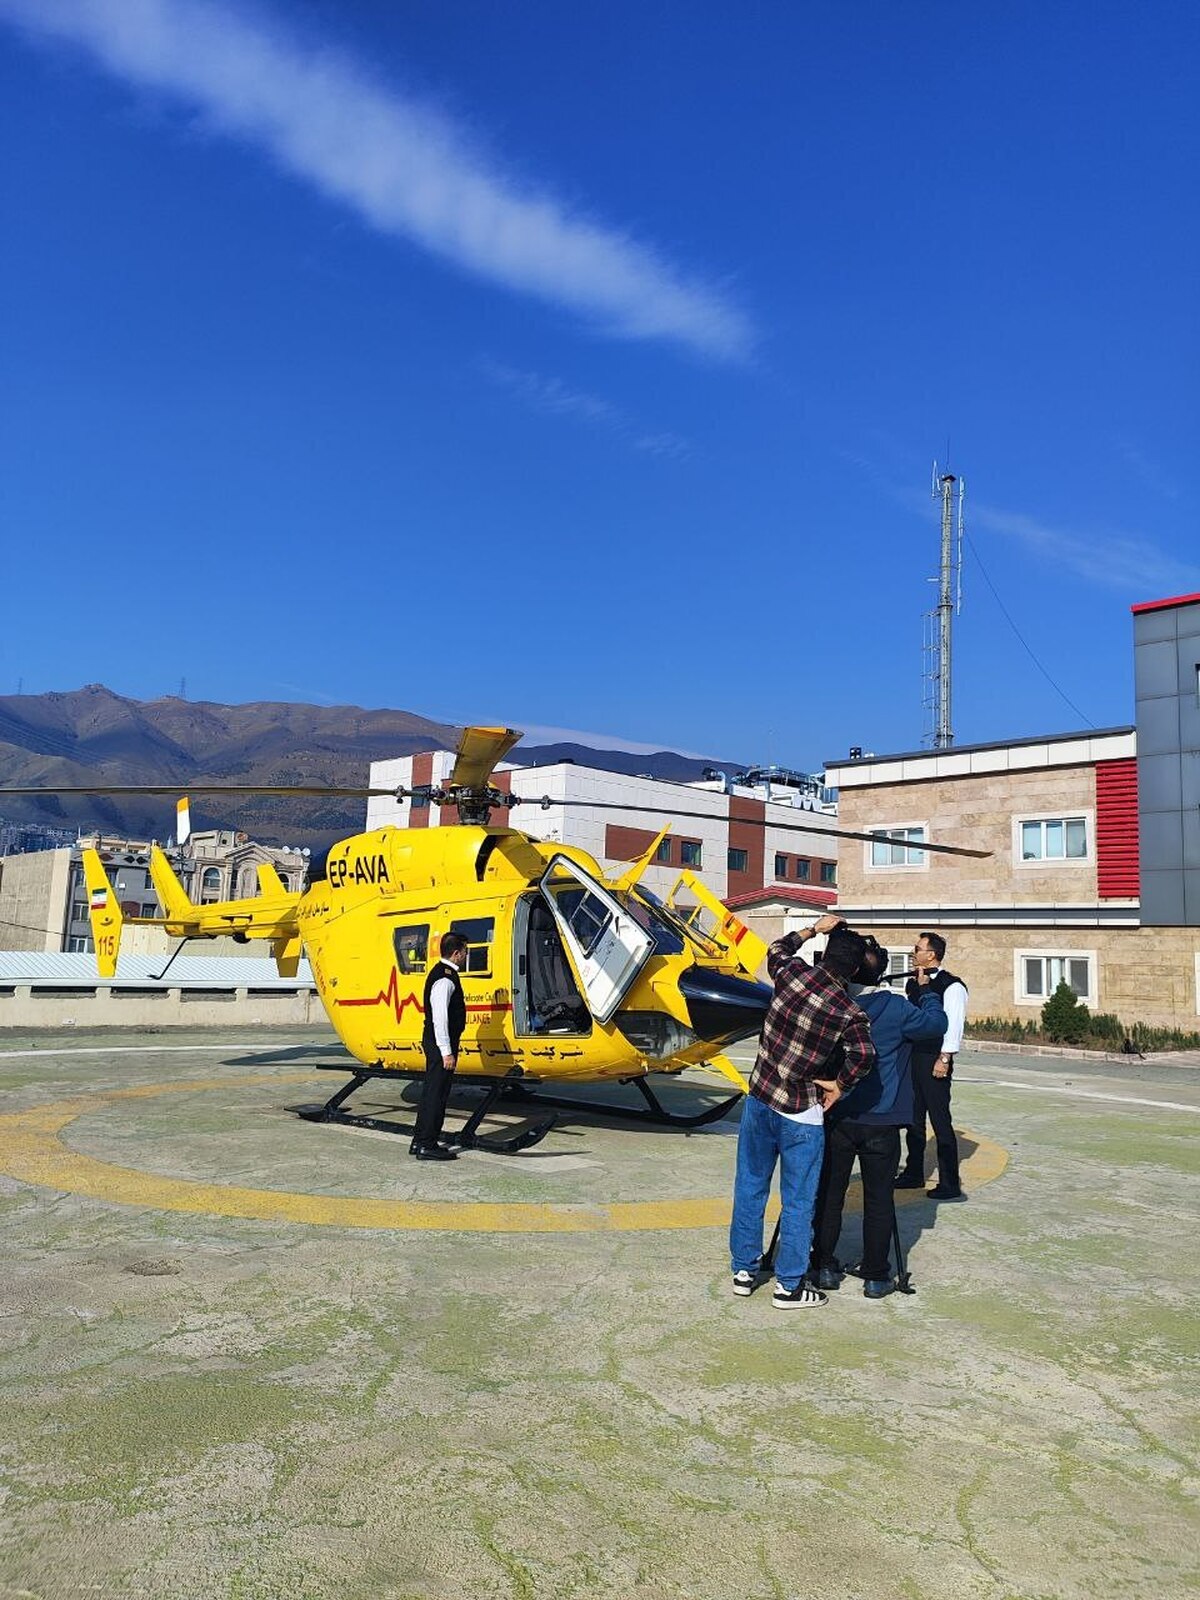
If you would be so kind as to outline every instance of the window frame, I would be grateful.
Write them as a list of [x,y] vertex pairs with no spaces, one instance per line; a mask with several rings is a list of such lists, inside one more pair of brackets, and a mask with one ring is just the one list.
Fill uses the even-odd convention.
[[[1026,989],[1025,972],[1025,960],[1040,960],[1044,963],[1050,960],[1085,960],[1088,965],[1088,991],[1076,997],[1094,1011],[1098,1007],[1100,990],[1098,954],[1097,949],[1041,948],[1019,948],[1013,952],[1013,992],[1015,1005],[1042,1007],[1052,995],[1053,989],[1037,995],[1029,994]],[[1043,964],[1043,978],[1046,979],[1046,972]]]
[[[495,915],[474,917],[460,917],[452,920],[448,931],[468,939],[467,962],[462,971],[462,978],[483,978],[493,976],[495,939]],[[489,935],[486,940],[472,939],[466,931],[471,924],[488,924]],[[476,951],[484,952],[486,965],[471,965]]]
[[[1014,815],[1012,821],[1012,860],[1015,868],[1025,870],[1052,870],[1085,868],[1096,864],[1095,840],[1095,814],[1093,809],[1081,807],[1068,810]],[[1056,822],[1066,823],[1079,820],[1083,822],[1085,830],[1085,853],[1081,856],[1048,857],[1044,855],[1030,859],[1024,859],[1022,835],[1023,829],[1027,824],[1041,824],[1043,845],[1045,840],[1044,824]]]
[[884,835],[901,831],[920,831],[922,837],[919,845],[905,840],[891,840],[892,845],[903,845],[907,853],[918,849],[924,858],[918,862],[875,863],[872,858],[873,849],[876,843],[888,842],[884,839],[864,841],[863,850],[864,871],[868,873],[899,873],[928,872],[930,864],[930,851],[921,848],[929,842],[929,819],[915,819],[870,823],[863,831],[868,833]]
[[[774,852],[774,877],[776,881],[786,881],[789,876],[788,870],[789,858],[788,854],[784,852]],[[783,871],[779,870],[781,862]]]
[[[680,846],[680,865],[685,868],[702,869],[703,863],[703,840],[681,838],[679,842]],[[694,851],[694,855],[688,853]]]
[[819,867],[818,882],[821,887],[837,888],[837,861],[832,862],[821,860],[817,862]]
[[[429,950],[430,922],[406,923],[393,927],[392,932],[393,955],[398,972],[403,976],[415,976],[427,974],[429,967]],[[400,946],[400,935],[424,933],[424,955],[420,966],[408,964]]]
[[[741,847],[727,846],[727,873],[744,873],[748,871],[749,855],[748,849]],[[735,862],[735,857],[740,858]]]

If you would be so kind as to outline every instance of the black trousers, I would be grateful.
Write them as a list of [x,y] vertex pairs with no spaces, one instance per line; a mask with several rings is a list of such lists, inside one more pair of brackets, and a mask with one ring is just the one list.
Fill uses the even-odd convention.
[[933,1062],[920,1062],[913,1053],[912,1076],[914,1096],[914,1121],[907,1134],[906,1175],[924,1178],[927,1136],[926,1117],[932,1123],[937,1149],[938,1178],[941,1185],[956,1192],[960,1187],[957,1139],[952,1125],[950,1105],[953,1066],[945,1078],[936,1078],[933,1074]]
[[890,1276],[889,1253],[895,1218],[893,1183],[900,1152],[900,1128],[883,1127],[845,1119],[826,1128],[826,1168],[823,1174],[823,1191],[818,1199],[814,1264],[817,1268],[834,1263],[843,1219],[844,1202],[854,1162],[858,1158],[863,1188],[863,1245],[861,1268],[864,1278],[884,1279]]
[[454,1080],[454,1073],[444,1068],[440,1051],[426,1047],[425,1053],[426,1063],[415,1127],[414,1142],[435,1143],[441,1134],[450,1090]]

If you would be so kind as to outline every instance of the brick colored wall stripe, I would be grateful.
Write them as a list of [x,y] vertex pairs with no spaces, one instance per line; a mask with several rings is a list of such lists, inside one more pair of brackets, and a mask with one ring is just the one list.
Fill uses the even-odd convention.
[[1098,895],[1100,899],[1137,898],[1140,892],[1139,865],[1137,759],[1131,758],[1098,762],[1096,766],[1096,836]]

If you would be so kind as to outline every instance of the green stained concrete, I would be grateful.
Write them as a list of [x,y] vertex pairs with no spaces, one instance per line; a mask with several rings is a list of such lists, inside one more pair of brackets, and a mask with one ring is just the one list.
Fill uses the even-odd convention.
[[[850,1281],[822,1312],[777,1314],[765,1290],[746,1302],[731,1297],[721,1229],[547,1235],[369,1232],[153,1211],[0,1182],[0,1597],[115,1595],[171,1600],[453,1600],[465,1595],[565,1600],[827,1600],[1181,1600],[1197,1587],[1196,1337],[1193,1310],[1199,1236],[1189,1154],[1195,1116],[1070,1098],[1080,1068],[986,1063],[962,1071],[1063,1088],[1030,1094],[962,1081],[954,1092],[961,1120],[1010,1150],[1010,1168],[960,1208],[906,1205],[902,1218],[918,1295],[868,1304]],[[101,1158],[172,1176],[349,1194],[586,1202],[726,1193],[735,1141],[569,1123],[537,1149],[587,1165],[462,1161],[447,1171],[408,1163],[403,1145],[300,1123],[283,1108],[316,1093],[281,1084],[109,1102],[70,1124],[68,1142]],[[219,1054],[55,1058],[50,1048],[12,1073],[17,1107],[111,1087],[215,1077]],[[1086,1087],[1200,1105],[1200,1080],[1182,1071],[1123,1079],[1110,1068]],[[230,1073],[272,1070],[242,1059],[270,1041],[230,1041]]]

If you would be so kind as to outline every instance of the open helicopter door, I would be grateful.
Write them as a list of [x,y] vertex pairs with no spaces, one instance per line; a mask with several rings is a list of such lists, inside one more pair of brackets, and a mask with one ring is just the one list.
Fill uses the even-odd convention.
[[681,873],[665,904],[699,934],[718,946],[748,977],[756,978],[767,953],[767,944],[720,901],[695,874],[685,870]]
[[550,909],[582,985],[589,1010],[600,1024],[609,1020],[653,951],[653,939],[604,886],[563,855],[554,855],[539,883],[539,890]]

